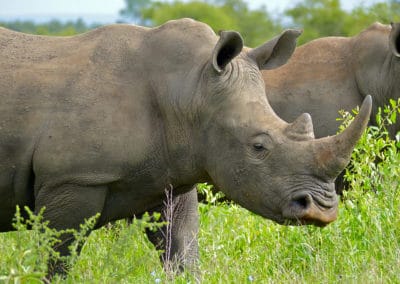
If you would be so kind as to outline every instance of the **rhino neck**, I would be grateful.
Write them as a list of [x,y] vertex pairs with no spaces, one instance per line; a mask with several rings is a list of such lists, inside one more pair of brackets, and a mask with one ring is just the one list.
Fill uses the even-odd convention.
[[[354,54],[351,65],[353,66],[358,90],[361,97],[368,95],[372,95],[374,102],[371,114],[371,123],[376,124],[375,118],[379,108],[389,104],[389,99],[396,99],[400,97],[400,83],[398,79],[398,75],[400,71],[399,59],[390,51],[389,44],[389,35],[391,30],[389,26],[379,24],[375,24],[353,38],[353,44],[352,49]],[[399,124],[388,127],[392,137],[394,137],[395,133],[400,129]]]
[[[189,184],[193,184],[206,179],[205,174],[202,170],[199,154],[197,147],[195,131],[197,127],[194,103],[194,97],[192,85],[196,86],[200,80],[201,70],[196,70],[196,67],[182,72],[169,72],[167,76],[158,72],[152,79],[153,100],[160,117],[159,126],[163,134],[163,140],[160,142],[167,166],[168,177],[169,181],[174,187],[178,187]],[[159,83],[154,80],[159,77]]]
[[212,50],[217,40],[215,33],[207,26],[188,19],[172,21],[150,31],[143,43],[144,57],[150,59],[150,64],[146,64],[146,78],[151,94],[151,100],[160,117],[159,126],[163,134],[160,143],[165,157],[168,176],[174,187],[185,184],[196,183],[204,177],[202,170],[193,132],[196,127],[196,107],[194,103],[197,91],[200,87],[203,70],[211,56]]

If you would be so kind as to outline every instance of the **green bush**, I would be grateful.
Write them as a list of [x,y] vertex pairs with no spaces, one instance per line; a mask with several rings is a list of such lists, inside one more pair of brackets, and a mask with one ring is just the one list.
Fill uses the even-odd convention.
[[[76,260],[78,255],[77,250],[80,243],[84,242],[87,238],[87,232],[91,230],[94,226],[99,214],[98,214],[87,220],[80,227],[79,231],[71,229],[65,230],[57,230],[53,229],[48,226],[49,222],[43,220],[44,206],[36,216],[28,207],[23,207],[29,218],[22,217],[20,208],[17,206],[13,225],[17,232],[7,233],[15,236],[12,238],[6,238],[1,242],[0,251],[9,251],[9,254],[5,254],[0,263],[0,280],[9,283],[42,283],[47,273],[47,263],[51,260],[64,260],[71,267]],[[67,257],[61,257],[53,248],[56,244],[60,242],[59,237],[65,233],[72,233],[76,239],[70,247],[71,255]]]
[[[391,98],[390,105],[384,106],[383,111],[379,107],[375,120],[377,125],[368,127],[366,132],[361,138],[352,154],[350,165],[346,169],[345,178],[349,184],[349,189],[355,189],[345,192],[348,198],[358,199],[359,195],[369,194],[373,192],[377,194],[384,194],[385,190],[384,186],[387,186],[387,182],[391,183],[390,187],[398,188],[398,177],[400,173],[400,160],[399,151],[400,143],[397,136],[396,140],[391,139],[387,128],[397,122],[397,114],[400,113],[400,98],[396,101]],[[343,122],[341,129],[342,130],[352,121],[353,117],[350,113],[341,111]],[[358,113],[358,110],[353,110],[354,115]]]

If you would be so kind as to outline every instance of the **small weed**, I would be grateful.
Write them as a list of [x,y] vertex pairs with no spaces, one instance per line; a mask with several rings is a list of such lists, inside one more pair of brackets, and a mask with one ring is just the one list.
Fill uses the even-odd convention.
[[223,193],[220,191],[215,191],[213,185],[212,185],[205,183],[201,183],[197,184],[197,189],[198,191],[204,198],[205,203],[213,205],[218,205],[216,204],[222,203],[225,197],[224,193]]

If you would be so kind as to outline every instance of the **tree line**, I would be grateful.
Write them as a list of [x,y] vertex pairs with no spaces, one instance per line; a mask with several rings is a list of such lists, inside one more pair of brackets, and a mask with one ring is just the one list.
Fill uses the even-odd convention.
[[[171,19],[189,17],[206,23],[212,27],[216,32],[220,30],[235,30],[241,32],[247,46],[254,47],[289,27],[301,28],[305,31],[299,40],[299,45],[315,38],[326,36],[352,36],[377,21],[386,24],[400,20],[400,0],[394,0],[380,1],[368,6],[359,5],[348,11],[343,8],[339,0],[307,0],[297,1],[295,5],[286,9],[281,13],[271,14],[265,5],[261,6],[256,9],[250,9],[248,1],[242,0],[209,0],[205,1],[191,0],[183,2],[177,0],[165,2],[150,0],[125,0],[125,6],[120,12],[120,22],[133,23],[148,26],[157,26]],[[63,22],[55,20],[46,23],[36,24],[30,21],[0,22],[0,26],[23,32],[45,35],[71,35],[84,32],[100,25],[98,24],[87,24],[80,19],[75,21]]]
[[81,19],[74,21],[61,22],[61,21],[55,19],[48,22],[44,23],[37,24],[32,21],[20,21],[20,20],[8,22],[0,22],[0,26],[17,31],[33,34],[44,35],[64,36],[68,36],[77,34],[82,33],[99,26],[99,24],[94,24],[88,25]]

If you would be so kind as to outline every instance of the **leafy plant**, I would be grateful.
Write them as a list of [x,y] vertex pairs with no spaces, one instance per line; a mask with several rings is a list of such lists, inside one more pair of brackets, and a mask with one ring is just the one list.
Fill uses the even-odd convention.
[[[351,194],[354,198],[358,198],[355,195],[373,191],[382,193],[384,191],[383,184],[385,184],[384,180],[391,180],[396,181],[400,173],[399,163],[400,159],[399,152],[400,143],[397,136],[396,140],[392,140],[389,133],[388,128],[397,121],[397,114],[400,113],[400,99],[396,100],[390,99],[390,104],[385,106],[383,109],[379,108],[375,118],[376,125],[368,127],[366,132],[361,138],[352,154],[351,161],[345,172],[345,178],[349,185],[349,189],[362,189],[353,192],[351,191],[344,194]],[[342,119],[343,123],[340,130],[343,130],[353,119],[353,115],[348,112],[341,111]],[[355,109],[352,114],[357,114],[359,109]],[[395,187],[399,184],[395,182],[391,185]]]
[[[11,244],[13,253],[7,257],[7,267],[5,271],[0,268],[0,280],[9,283],[22,283],[26,282],[33,283],[39,283],[46,282],[47,266],[50,261],[64,260],[70,266],[76,261],[78,253],[78,248],[87,238],[88,232],[93,229],[99,214],[88,219],[80,227],[79,231],[71,229],[63,230],[57,230],[49,227],[49,221],[44,221],[43,216],[46,207],[42,208],[36,216],[28,207],[23,207],[28,216],[24,218],[21,213],[19,206],[17,206],[13,225],[16,230],[15,234],[16,236],[15,241]],[[71,256],[66,257],[62,257],[52,248],[60,242],[59,236],[66,233],[74,234],[75,240],[70,247]]]
[[[54,259],[59,257],[58,253],[54,251],[52,247],[59,242],[58,238],[61,234],[55,230],[48,227],[48,222],[43,222],[43,216],[44,208],[36,215],[27,207],[24,208],[29,217],[25,219],[22,215],[20,208],[17,207],[13,226],[17,231],[15,241],[12,248],[13,253],[7,257],[9,262],[8,271],[1,270],[0,280],[9,283],[18,283],[27,281],[35,283],[41,283],[47,272],[47,263],[50,259]],[[30,234],[27,235],[28,230]]]
[[215,191],[213,185],[205,183],[200,183],[198,184],[197,185],[197,189],[198,191],[204,198],[205,203],[213,205],[216,205],[223,202],[225,198],[225,194],[220,191]]

